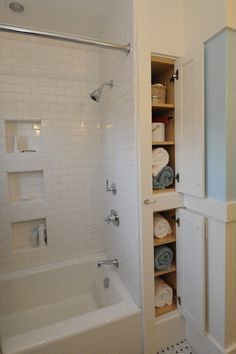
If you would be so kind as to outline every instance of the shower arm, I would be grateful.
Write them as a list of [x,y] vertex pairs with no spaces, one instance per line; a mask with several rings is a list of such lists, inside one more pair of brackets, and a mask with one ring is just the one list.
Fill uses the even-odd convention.
[[112,80],[108,82],[105,82],[101,85],[99,89],[102,91],[103,87],[106,86],[111,86],[109,87],[113,88],[113,80]]

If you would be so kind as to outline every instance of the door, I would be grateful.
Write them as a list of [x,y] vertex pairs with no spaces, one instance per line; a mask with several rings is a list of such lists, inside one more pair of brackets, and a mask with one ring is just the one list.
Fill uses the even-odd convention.
[[190,324],[197,329],[199,333],[203,335],[205,332],[205,217],[202,216],[189,211],[185,209],[179,209],[176,214],[179,219],[179,225],[176,230],[177,244],[176,243],[177,251],[177,283],[178,307],[181,313]]
[[189,54],[177,60],[175,64],[175,69],[179,76],[175,80],[175,102],[176,112],[175,116],[176,126],[176,173],[179,173],[179,183],[177,178],[176,189],[177,191],[195,196],[201,197],[205,197],[205,172],[204,149],[204,48],[202,46]]

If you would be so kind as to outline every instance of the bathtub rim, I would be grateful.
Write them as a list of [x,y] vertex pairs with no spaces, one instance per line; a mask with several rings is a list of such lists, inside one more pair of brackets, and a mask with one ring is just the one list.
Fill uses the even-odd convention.
[[80,257],[80,256],[70,259],[55,262],[32,267],[30,268],[17,270],[6,272],[0,274],[0,282],[2,281],[11,280],[15,278],[25,277],[26,276],[41,273],[48,271],[54,270],[83,263],[101,260],[106,258],[106,257],[105,253],[97,253],[97,254],[85,256]]

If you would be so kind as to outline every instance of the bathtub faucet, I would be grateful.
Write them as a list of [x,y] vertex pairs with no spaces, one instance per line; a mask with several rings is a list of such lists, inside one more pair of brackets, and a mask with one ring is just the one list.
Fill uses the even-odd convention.
[[115,258],[111,260],[101,260],[97,262],[97,267],[101,267],[103,265],[112,265],[117,268],[119,268],[119,263],[117,259],[118,258]]

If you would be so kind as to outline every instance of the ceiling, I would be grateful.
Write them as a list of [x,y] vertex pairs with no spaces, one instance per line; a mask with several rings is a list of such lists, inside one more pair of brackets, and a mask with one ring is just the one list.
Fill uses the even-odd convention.
[[[98,38],[104,22],[109,14],[113,6],[117,0],[0,0],[0,23],[10,24],[12,25],[30,27],[62,33],[65,33],[90,37]],[[9,9],[9,3],[12,1],[16,1],[22,4],[25,9],[24,13],[15,13]]]

